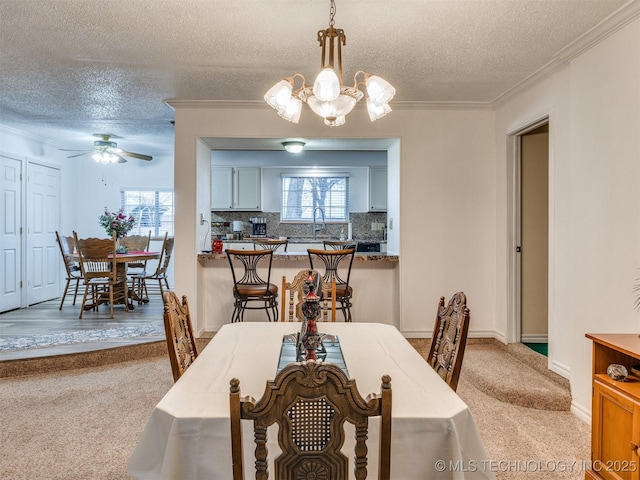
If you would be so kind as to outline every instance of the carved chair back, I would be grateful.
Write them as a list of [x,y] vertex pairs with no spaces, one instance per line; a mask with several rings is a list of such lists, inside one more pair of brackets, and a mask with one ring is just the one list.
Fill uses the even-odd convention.
[[465,350],[470,318],[470,312],[466,305],[466,295],[462,292],[456,292],[445,308],[445,297],[440,297],[428,358],[429,363],[454,391],[456,391]]
[[[148,251],[150,243],[151,237],[151,230],[148,235],[130,235],[120,238],[119,242],[121,246],[126,247],[128,251]],[[128,269],[142,269],[146,268],[146,261],[144,262],[130,262],[126,265]]]
[[233,475],[234,480],[244,480],[242,432],[241,419],[253,421],[255,448],[255,479],[267,480],[267,428],[276,423],[278,427],[278,442],[282,453],[274,459],[274,478],[278,480],[321,478],[336,480],[348,480],[349,460],[341,451],[345,438],[344,423],[349,422],[355,426],[354,470],[355,478],[361,480],[367,478],[367,455],[368,417],[380,417],[379,479],[390,480],[391,420],[391,378],[387,375],[382,376],[381,394],[371,394],[364,400],[357,389],[355,380],[347,378],[344,372],[335,364],[310,361],[290,364],[279,372],[273,381],[268,381],[262,398],[257,402],[251,397],[240,398],[239,380],[235,378],[230,381],[230,405]]
[[168,291],[163,294],[164,310],[164,325],[169,356],[174,379],[176,382],[198,356],[187,299],[186,295],[183,295],[181,303],[173,291]]
[[113,311],[115,286],[122,286],[118,291],[118,300],[125,300],[126,290],[126,277],[123,273],[119,279],[116,258],[116,237],[102,239],[98,238],[79,239],[74,230],[74,240],[78,253],[80,266],[85,290],[79,317],[82,318],[85,309],[88,293],[91,292],[94,308],[97,308],[101,288],[108,288],[110,318],[113,318]]
[[[286,315],[289,322],[298,321],[304,321],[304,316],[302,310],[303,296],[305,295],[304,288],[305,281],[314,270],[305,269],[298,272],[291,282],[287,282],[286,276],[282,276],[282,295],[281,316],[280,320],[284,322]],[[328,317],[330,312],[332,322],[336,322],[336,285],[334,280],[330,285],[322,283],[322,299],[320,303],[322,311],[322,321],[328,321]]]

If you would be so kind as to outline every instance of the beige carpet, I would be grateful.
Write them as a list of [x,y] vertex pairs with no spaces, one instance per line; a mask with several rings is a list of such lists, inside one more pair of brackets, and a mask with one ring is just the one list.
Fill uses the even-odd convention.
[[[478,390],[503,402],[535,409],[547,410],[570,411],[571,399],[569,381],[547,369],[547,358],[520,343],[506,345],[494,340],[481,340],[469,339],[463,363],[462,376]],[[425,358],[428,354],[430,339],[409,339],[410,342]]]
[[[154,406],[173,384],[168,358],[157,357],[96,367],[18,377],[0,378],[0,478],[9,480],[90,479],[128,479],[126,464],[140,434]],[[489,458],[499,480],[527,478],[537,479],[584,478],[582,462],[589,458],[590,427],[569,412],[533,409],[500,401],[478,388],[467,373],[467,361],[487,346],[469,343],[458,392],[473,413]],[[544,375],[536,371],[521,368],[526,365],[515,356],[498,349],[500,367],[525,372],[519,377],[522,385],[539,382]],[[575,461],[572,472],[547,471],[570,466]]]

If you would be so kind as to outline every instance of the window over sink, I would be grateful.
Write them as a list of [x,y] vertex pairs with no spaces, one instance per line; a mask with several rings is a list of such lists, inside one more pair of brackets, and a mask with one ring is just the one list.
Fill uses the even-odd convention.
[[[317,222],[347,222],[349,218],[349,175],[345,173],[333,173],[293,174],[282,174],[281,180],[281,221],[288,222],[302,222],[309,223],[314,221],[314,213]],[[321,209],[322,213],[317,210]]]

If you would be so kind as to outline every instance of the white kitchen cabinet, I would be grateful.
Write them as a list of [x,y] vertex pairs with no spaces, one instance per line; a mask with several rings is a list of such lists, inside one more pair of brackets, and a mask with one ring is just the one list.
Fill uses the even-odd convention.
[[211,209],[216,210],[242,210],[257,211],[261,210],[261,169],[258,167],[234,167],[212,166],[211,171]]
[[387,167],[369,167],[369,211],[387,211]]

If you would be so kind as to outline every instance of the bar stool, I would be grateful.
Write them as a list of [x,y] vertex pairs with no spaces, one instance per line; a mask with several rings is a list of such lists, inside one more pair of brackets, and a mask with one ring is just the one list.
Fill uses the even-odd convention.
[[[231,320],[233,322],[243,321],[245,310],[265,309],[269,321],[278,321],[278,306],[277,302],[278,292],[278,287],[270,282],[273,250],[239,250],[227,249],[226,252],[233,278],[234,309]],[[266,281],[261,278],[257,270],[258,265],[265,257],[268,261],[266,276]],[[240,261],[244,270],[240,275],[240,265],[234,265],[234,260]],[[251,303],[262,303],[257,306],[250,306]],[[235,272],[238,267],[238,273]]]
[[325,240],[323,243],[325,250],[330,250],[332,249],[337,250],[352,249],[356,249],[357,245],[357,241],[333,241]]
[[254,250],[264,250],[268,249],[275,252],[282,246],[284,246],[284,252],[288,251],[287,250],[288,244],[288,239],[266,239],[262,240],[254,240]]
[[[343,313],[346,322],[352,322],[352,317],[350,309],[352,305],[351,301],[353,293],[353,288],[349,285],[351,268],[355,254],[355,249],[328,250],[307,249],[311,269],[314,270],[313,259],[315,256],[322,261],[325,267],[325,271],[323,274],[323,282],[328,285],[335,281],[336,287],[336,301],[340,302],[340,307],[338,307]],[[342,279],[339,274],[338,269],[339,264],[346,259],[348,263],[346,274],[346,280]]]

